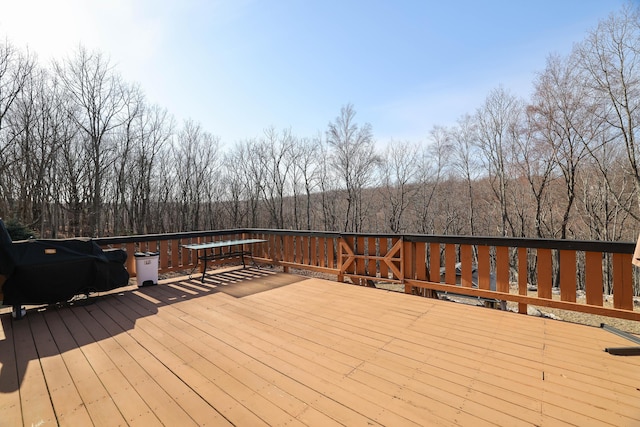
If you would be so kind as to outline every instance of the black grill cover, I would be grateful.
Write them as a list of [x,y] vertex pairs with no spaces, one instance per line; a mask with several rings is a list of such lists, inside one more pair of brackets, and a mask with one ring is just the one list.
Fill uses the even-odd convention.
[[124,266],[127,256],[126,252],[120,249],[103,251],[94,241],[81,239],[67,240],[34,240],[11,242],[4,226],[0,220],[0,273],[7,277],[2,289],[4,296],[4,304],[10,305],[52,303],[67,301],[76,295],[109,290],[128,285],[129,275]]

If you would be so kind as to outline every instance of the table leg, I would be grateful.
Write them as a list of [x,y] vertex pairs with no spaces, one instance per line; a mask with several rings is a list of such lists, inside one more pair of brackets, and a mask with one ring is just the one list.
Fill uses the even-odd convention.
[[203,260],[204,261],[203,270],[202,274],[201,283],[204,283],[204,280],[206,272],[207,264],[207,259],[206,250],[205,248]]

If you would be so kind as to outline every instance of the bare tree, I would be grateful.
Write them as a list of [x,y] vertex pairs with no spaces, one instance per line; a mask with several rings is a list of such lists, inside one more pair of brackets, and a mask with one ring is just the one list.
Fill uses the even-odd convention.
[[[548,188],[553,178],[553,171],[555,167],[555,153],[552,146],[546,143],[545,130],[546,121],[537,120],[537,109],[529,105],[526,111],[525,122],[519,132],[519,136],[514,139],[517,161],[515,165],[518,176],[523,178],[533,199],[534,209],[533,228],[536,238],[549,237],[546,232],[547,228],[543,227],[545,223],[545,207],[549,208],[552,204],[548,201]],[[529,228],[524,230],[523,236],[531,235]],[[530,202],[521,208],[530,210]]]
[[225,155],[223,185],[225,189],[224,202],[226,211],[232,226],[237,227],[241,225],[254,228],[259,226],[260,208],[263,192],[262,188],[265,178],[265,171],[262,165],[265,154],[262,145],[255,139],[246,139],[235,144]]
[[145,234],[151,232],[154,228],[151,222],[151,205],[153,195],[161,192],[161,188],[154,188],[164,182],[164,175],[161,169],[162,163],[157,160],[169,142],[174,132],[174,120],[166,110],[156,105],[152,106],[143,105],[140,114],[136,115],[133,125],[137,136],[136,143],[132,146],[130,168],[125,184],[126,205],[129,213],[129,228],[135,233]]
[[559,238],[567,239],[571,212],[576,196],[577,175],[580,162],[588,153],[587,147],[591,147],[601,131],[601,127],[594,119],[594,105],[588,101],[588,93],[580,83],[580,76],[571,56],[565,60],[558,56],[550,56],[545,70],[539,77],[536,87],[536,103],[534,107],[537,114],[538,129],[543,139],[549,146],[555,157],[555,163],[560,169],[564,178],[565,190],[565,205],[560,225]]
[[60,107],[58,91],[46,70],[34,67],[20,95],[16,100],[11,113],[7,117],[7,130],[14,142],[11,150],[14,161],[8,173],[16,178],[15,209],[16,218],[19,218],[31,228],[38,230],[44,235],[45,216],[54,193],[53,188],[55,182],[52,178],[51,173],[62,139],[67,138],[64,112]]
[[27,54],[24,54],[6,41],[0,44],[0,133],[4,127],[3,121],[15,101],[20,94],[27,83],[35,65],[35,60]]
[[85,211],[84,207],[90,198],[90,189],[88,188],[89,178],[89,160],[84,158],[83,142],[76,132],[72,138],[65,140],[61,146],[60,155],[57,162],[58,174],[61,178],[59,187],[58,187],[60,198],[65,209],[65,214],[69,216],[65,222],[67,225],[64,231],[71,236],[81,236],[86,234],[85,225]]
[[327,144],[321,144],[319,150],[320,159],[325,159],[321,163],[318,170],[319,186],[321,194],[321,201],[323,216],[323,220],[324,230],[329,230],[334,231],[339,229],[338,220],[338,202],[339,184],[338,179],[333,172],[329,164],[326,160],[329,156],[329,148]]
[[483,105],[476,114],[478,142],[484,155],[485,164],[492,187],[500,205],[501,222],[500,233],[503,237],[508,235],[508,230],[511,226],[508,210],[507,188],[509,181],[509,168],[511,164],[513,149],[513,143],[512,139],[513,129],[517,124],[522,107],[521,101],[502,87],[490,91]]
[[[637,201],[636,207],[640,206],[640,180],[639,151],[637,135],[640,124],[640,7],[628,3],[617,13],[600,22],[596,29],[590,32],[586,40],[577,46],[576,53],[578,57],[577,65],[585,72],[582,84],[596,97],[596,101],[602,108],[596,110],[594,119],[605,121],[608,127],[613,131],[611,141],[606,143],[623,144],[626,153],[625,172],[633,178]],[[640,220],[636,212],[630,211],[636,219]],[[597,162],[599,156],[593,156]],[[610,181],[609,188],[614,187]],[[605,173],[604,179],[609,179]],[[619,200],[623,206],[624,201]]]
[[292,186],[294,201],[294,225],[295,229],[300,229],[302,222],[299,218],[298,201],[301,186],[305,196],[304,211],[304,227],[308,230],[312,230],[312,193],[318,188],[319,182],[318,178],[320,158],[319,154],[321,150],[322,139],[320,135],[313,138],[299,138],[290,153],[290,161],[293,166],[292,177]]
[[[15,138],[21,135],[20,131],[14,126],[12,132],[7,132],[6,120],[16,101],[22,93],[25,86],[30,79],[35,64],[35,60],[21,52],[6,41],[0,44],[0,187],[5,195],[4,199],[9,199],[8,195],[12,193],[11,187],[14,177],[6,173],[6,169],[16,160],[14,149]],[[9,200],[6,208],[10,208],[15,204]]]
[[361,231],[367,212],[365,208],[366,202],[363,198],[363,189],[368,186],[372,188],[375,184],[374,179],[375,168],[380,164],[380,158],[375,152],[371,125],[367,123],[361,127],[355,122],[355,111],[351,103],[341,108],[341,113],[333,122],[329,123],[327,133],[327,142],[332,149],[331,160],[332,165],[345,188],[347,205],[344,222],[343,231]]
[[174,174],[177,181],[177,194],[179,209],[179,215],[178,222],[181,226],[180,230],[198,230],[201,226],[202,204],[207,202],[206,196],[209,192],[208,188],[212,183],[219,160],[218,159],[219,139],[211,134],[202,130],[201,125],[188,119],[178,134],[173,154]]
[[246,224],[248,213],[245,207],[246,205],[245,201],[247,196],[246,179],[244,172],[238,165],[241,165],[245,154],[243,145],[237,145],[230,151],[226,152],[224,157],[223,176],[222,184],[224,189],[223,203],[223,207],[226,212],[229,226],[234,227],[244,226]]
[[413,200],[418,187],[416,181],[419,171],[419,165],[416,161],[419,155],[419,146],[406,142],[397,142],[391,141],[388,146],[382,164],[382,185],[381,190],[386,212],[387,225],[393,233],[401,233],[407,231],[407,225],[405,221],[405,214],[410,204]]
[[[630,217],[631,208],[635,204],[632,180],[621,168],[616,167],[620,160],[622,147],[604,143],[597,152],[601,154],[597,166],[595,161],[590,158],[585,159],[586,163],[578,177],[579,181],[581,208],[584,213],[582,216],[587,226],[581,237],[592,240],[615,241],[621,240],[624,236],[625,229],[624,225]],[[608,179],[603,179],[601,168],[603,167]],[[610,188],[609,183],[615,183],[617,188]],[[612,150],[618,148],[618,153]]]
[[[121,234],[125,226],[133,215],[128,200],[127,194],[129,190],[132,172],[136,170],[132,158],[135,147],[141,145],[141,130],[139,125],[145,106],[144,96],[137,86],[122,89],[128,91],[128,95],[124,96],[125,104],[122,113],[122,124],[114,134],[115,150],[114,169],[114,176],[110,186],[113,190],[111,197],[112,207],[113,223],[110,228],[114,234]],[[124,211],[128,214],[129,218],[125,218]]]
[[[174,135],[171,133],[167,136],[167,143],[161,145],[156,154],[157,158],[155,162],[156,168],[149,168],[149,171],[157,170],[149,179],[155,179],[155,185],[149,185],[150,191],[149,201],[151,205],[150,213],[151,219],[151,229],[158,233],[182,231],[179,227],[175,220],[176,202],[178,191],[178,183],[175,175],[174,154],[174,149],[172,144],[170,144],[170,140]],[[170,133],[173,132],[173,122],[171,119],[170,124]],[[160,133],[164,132],[160,129]]]
[[289,129],[278,133],[274,128],[270,128],[265,131],[264,137],[260,142],[261,147],[259,159],[264,175],[264,179],[261,184],[261,190],[264,197],[264,201],[270,215],[272,224],[275,228],[285,229],[285,223],[284,202],[291,172],[293,168],[291,153],[296,142]]
[[116,74],[106,58],[100,53],[87,51],[82,45],[73,57],[67,59],[61,63],[55,62],[54,67],[56,72],[73,103],[73,108],[69,115],[85,135],[82,148],[87,154],[87,159],[90,163],[89,175],[92,186],[90,196],[91,207],[89,213],[89,234],[96,235],[102,232],[101,217],[105,175],[114,162],[114,142],[110,132],[122,124],[121,114],[127,104],[126,93],[120,76]]
[[[48,196],[43,202],[42,211],[49,210],[49,228],[53,238],[58,237],[59,226],[65,224],[60,220],[64,205],[60,196],[62,187],[60,169],[60,153],[76,136],[78,130],[72,121],[68,120],[68,105],[69,101],[56,78],[48,73],[47,85],[38,95],[42,97],[41,102],[42,124],[37,136],[41,143],[43,153],[50,152],[52,163],[42,162],[45,169],[45,178],[48,182],[47,190]],[[41,224],[40,236],[44,236],[47,221],[43,220]],[[41,158],[46,159],[46,154]]]
[[481,174],[478,149],[476,127],[473,117],[469,115],[464,115],[458,120],[457,124],[450,132],[450,139],[452,146],[451,154],[450,158],[453,171],[464,179],[466,190],[466,196],[468,209],[469,229],[469,234],[476,235],[476,227],[475,223],[476,213],[476,198],[474,186]]
[[429,144],[418,154],[417,161],[418,166],[417,181],[418,186],[413,205],[414,213],[417,223],[414,228],[419,232],[427,234],[435,232],[436,228],[435,221],[436,215],[434,211],[434,202],[437,198],[437,193],[440,187],[447,165],[450,152],[450,145],[449,136],[445,128],[436,125],[430,132],[429,139]]
[[249,139],[244,142],[243,150],[246,154],[238,166],[242,171],[242,177],[244,181],[245,195],[246,193],[248,204],[248,210],[249,226],[253,228],[260,226],[260,209],[262,190],[264,184],[266,172],[262,166],[262,160],[266,155],[261,145],[254,139]]

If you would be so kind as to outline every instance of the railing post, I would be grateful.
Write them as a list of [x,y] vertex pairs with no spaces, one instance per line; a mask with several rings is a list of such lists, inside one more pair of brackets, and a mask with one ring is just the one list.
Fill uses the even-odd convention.
[[344,282],[344,274],[345,272],[343,267],[344,263],[344,259],[345,255],[344,254],[343,245],[346,244],[342,236],[340,236],[337,241],[337,248],[338,252],[337,256],[338,266],[339,272],[337,276],[337,281],[340,282]]
[[[388,242],[387,238],[382,238],[378,240],[378,242],[380,255],[383,256],[387,254],[388,252]],[[383,278],[388,278],[389,276],[389,268],[386,262],[380,262],[379,273],[380,271],[380,276]]]
[[441,263],[440,258],[440,243],[430,243],[430,252],[429,263],[430,277],[430,281],[440,283],[442,279],[440,272]]
[[[285,235],[284,238],[284,252],[283,257],[285,262],[292,262],[293,260],[293,237],[289,235]],[[288,273],[290,271],[289,270],[288,266],[284,266],[283,269],[284,273]]]
[[572,302],[576,302],[576,251],[572,250],[560,250],[560,284],[561,300]]
[[136,251],[135,248],[135,243],[128,243],[125,245],[126,249],[125,249],[128,255],[126,263],[126,268],[129,273],[131,277],[135,276],[135,259],[134,255]]
[[171,239],[171,266],[172,270],[177,270],[179,266],[179,242],[177,239],[173,239],[172,241]]
[[472,255],[472,249],[471,245],[462,244],[460,247],[461,276],[461,285],[464,287],[473,287]]
[[633,293],[632,272],[633,266],[631,262],[632,260],[632,254],[613,253],[614,282],[613,289],[613,298],[614,308],[629,310],[633,310]]
[[[335,244],[339,241],[332,237],[326,239],[327,251],[327,267],[330,268],[336,268],[335,249],[336,251]],[[339,247],[339,242],[338,245]]]
[[509,248],[505,246],[497,246],[496,249],[496,290],[499,292],[509,293],[509,281],[510,269]]
[[479,245],[478,248],[478,289],[489,290],[491,285],[491,274],[490,251],[490,247],[485,245]]
[[538,281],[537,286],[538,298],[552,299],[552,281],[553,277],[552,266],[552,254],[551,249],[537,249],[537,263]]
[[429,270],[426,264],[426,246],[423,242],[414,243],[415,251],[415,268],[416,272],[415,277],[419,280],[426,280]]
[[456,269],[455,265],[457,260],[456,257],[456,245],[452,243],[446,243],[445,246],[445,283],[452,285],[456,285]]
[[162,270],[167,270],[169,266],[169,241],[165,240],[161,240],[160,243],[159,257],[160,261],[159,264],[159,268]]
[[603,258],[601,252],[585,252],[585,283],[586,303],[590,305],[603,306]]
[[[369,261],[367,267],[366,265],[367,276],[372,277],[377,277],[377,268],[376,266],[377,262],[375,258],[377,254],[377,239],[374,237],[370,237],[367,242],[367,252],[370,257]],[[369,281],[368,286],[370,283],[374,283]]]
[[[415,249],[415,243],[407,241],[403,241],[403,249],[401,252],[401,256],[402,260],[401,264],[403,267],[403,278],[415,279]],[[412,286],[405,283],[405,293],[412,294]]]
[[[528,249],[525,247],[519,247],[518,250],[518,294],[526,296],[528,291]],[[525,303],[518,303],[518,313],[524,314],[528,314],[528,305]]]

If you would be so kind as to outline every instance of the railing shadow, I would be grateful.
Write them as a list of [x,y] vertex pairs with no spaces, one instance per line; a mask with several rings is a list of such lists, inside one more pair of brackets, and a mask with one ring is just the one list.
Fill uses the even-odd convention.
[[306,278],[267,269],[247,268],[208,273],[201,282],[201,275],[166,280],[155,286],[126,288],[107,294],[90,297],[82,303],[47,306],[29,309],[25,318],[18,320],[13,319],[10,313],[0,315],[0,320],[4,339],[0,339],[0,393],[13,393],[21,388],[29,363],[49,357],[58,355],[115,337],[132,330],[141,318],[155,315],[163,307],[218,293],[224,293],[237,299],[297,282]]

